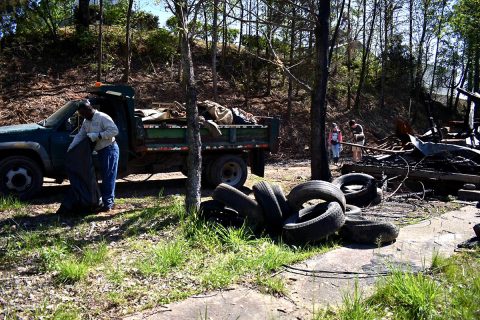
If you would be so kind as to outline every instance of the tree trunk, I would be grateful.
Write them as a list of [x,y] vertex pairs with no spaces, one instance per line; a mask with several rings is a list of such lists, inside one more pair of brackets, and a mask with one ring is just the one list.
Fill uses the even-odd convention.
[[373,16],[372,19],[370,29],[366,46],[364,45],[362,56],[362,60],[361,69],[359,77],[359,83],[357,89],[354,105],[354,110],[358,110],[360,106],[360,100],[361,92],[363,88],[363,84],[365,79],[366,70],[368,55],[370,51],[371,41],[374,30],[378,1],[380,0],[374,0]]
[[183,80],[186,90],[187,137],[189,143],[189,147],[187,159],[188,172],[187,179],[187,188],[185,203],[187,213],[191,213],[196,212],[199,208],[201,197],[200,191],[201,189],[201,146],[200,127],[198,121],[197,96],[193,64],[189,39],[189,35],[187,19],[187,11],[188,7],[187,0],[175,1],[175,9],[180,31],[182,35],[181,49],[183,72]]
[[[348,18],[347,27],[347,36],[346,34],[347,40],[347,98],[347,110],[350,110],[351,106],[351,99],[352,79],[353,75],[352,74],[352,58],[351,60],[352,52],[352,48],[351,25],[351,19],[350,14],[351,4],[351,0],[348,1],[347,10],[347,20]],[[343,11],[343,6],[342,9]]]
[[78,10],[76,20],[76,29],[77,33],[80,33],[88,30],[90,21],[89,10],[89,0],[79,0],[78,3]]
[[[267,70],[267,80],[265,96],[270,96],[271,94],[272,81],[271,66],[269,62],[266,66]],[[267,21],[270,22],[271,20],[271,9],[272,3],[271,1],[267,1]],[[270,38],[271,35],[273,39],[273,36],[271,33],[272,27],[270,23],[267,23],[267,34]],[[270,61],[270,47],[268,44],[266,47],[266,59]],[[272,42],[272,47],[273,45],[273,40]]]
[[340,10],[335,28],[334,33],[332,37],[331,44],[328,57],[329,65],[331,64],[332,60],[333,53],[337,39],[340,27],[342,21],[344,8],[345,4],[345,0],[342,0],[342,2]]
[[98,53],[97,62],[97,75],[96,80],[100,83],[102,75],[103,54],[103,30],[102,32],[103,24],[103,0],[100,0],[99,5],[99,21],[98,42],[98,46],[97,55]]
[[225,0],[223,2],[223,13],[222,34],[222,42],[221,63],[221,70],[225,70],[226,53],[228,40],[227,42],[228,35],[227,32],[227,8],[226,10],[227,5],[227,1]]
[[439,22],[437,34],[437,41],[436,45],[434,62],[432,74],[432,79],[429,92],[430,96],[432,95],[435,81],[435,77],[437,66],[438,58],[439,46],[441,39],[442,26],[443,24],[444,11],[446,4],[446,0],[442,1],[442,7],[441,14],[439,18]]
[[422,60],[424,52],[424,46],[427,29],[427,25],[428,17],[427,15],[428,7],[425,7],[424,10],[422,30],[421,35],[418,46],[417,60],[415,68],[415,79],[414,83],[415,91],[415,97],[418,101],[420,97],[421,90],[423,86],[423,75]]
[[[292,15],[290,35],[289,65],[292,66],[293,64],[295,45],[296,13],[295,6],[292,6]],[[289,76],[288,79],[288,100],[286,117],[287,123],[291,120],[293,101],[292,103],[293,85],[293,80],[291,76]]]
[[130,75],[131,59],[131,37],[130,33],[131,21],[132,10],[133,4],[133,0],[129,0],[128,5],[126,27],[126,50],[125,69],[123,77],[123,82],[127,84],[128,84]]
[[207,8],[205,4],[205,2],[203,2],[202,5],[204,17],[204,35],[205,47],[207,53],[209,51],[208,34],[208,23]]
[[328,80],[328,62],[329,34],[330,0],[319,0],[319,6],[315,24],[315,54],[316,58],[315,65],[315,84],[312,92],[311,111],[311,146],[310,150],[311,154],[311,178],[330,181],[331,175],[328,163],[328,152],[326,142],[326,99]]
[[218,8],[219,0],[214,0],[213,2],[214,8],[213,12],[212,33],[211,49],[212,51],[212,71],[213,87],[213,91],[214,101],[218,101],[218,86],[217,81],[218,83],[217,66],[217,54],[218,32]]
[[243,37],[243,29],[244,11],[243,0],[240,0],[239,5],[240,3],[240,21],[239,36],[238,51],[236,52],[240,53]]

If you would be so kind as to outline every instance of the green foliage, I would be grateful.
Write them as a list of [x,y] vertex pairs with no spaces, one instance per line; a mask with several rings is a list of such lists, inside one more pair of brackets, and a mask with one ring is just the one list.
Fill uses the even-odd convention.
[[145,40],[146,49],[146,53],[149,54],[152,59],[163,61],[168,61],[176,54],[177,50],[178,42],[178,38],[171,33],[167,29],[160,28],[157,30],[149,32]]
[[470,46],[478,48],[480,45],[480,35],[478,31],[478,25],[480,25],[480,0],[459,0],[454,6],[453,13],[451,19],[451,23],[455,31],[459,33],[464,39],[466,39]]

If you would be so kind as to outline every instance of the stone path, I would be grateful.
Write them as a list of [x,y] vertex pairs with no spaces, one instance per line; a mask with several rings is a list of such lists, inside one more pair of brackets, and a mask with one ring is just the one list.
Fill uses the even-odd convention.
[[[204,295],[191,297],[183,301],[156,308],[144,313],[131,316],[125,319],[133,320],[144,319],[153,320],[174,319],[311,319],[313,310],[321,306],[339,304],[345,292],[353,292],[356,278],[363,293],[368,294],[378,277],[373,275],[386,271],[390,265],[415,270],[430,266],[431,259],[435,251],[447,256],[453,253],[457,244],[474,236],[473,225],[480,222],[480,210],[471,205],[435,218],[402,228],[398,239],[394,244],[380,248],[354,245],[337,249],[322,255],[317,256],[293,266],[296,269],[287,269],[281,273],[287,285],[288,297],[278,298],[262,294],[253,289],[242,286],[236,286],[224,291],[209,292]],[[346,274],[351,271],[356,274]]]

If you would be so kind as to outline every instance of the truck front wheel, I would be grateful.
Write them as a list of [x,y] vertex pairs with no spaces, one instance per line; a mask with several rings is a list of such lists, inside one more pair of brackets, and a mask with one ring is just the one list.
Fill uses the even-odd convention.
[[0,193],[4,195],[11,195],[19,198],[23,200],[30,198],[39,191],[43,183],[43,172],[37,163],[28,157],[22,156],[11,156],[0,161]]
[[247,166],[245,162],[241,157],[233,155],[226,155],[218,158],[209,166],[209,182],[215,186],[221,183],[225,183],[229,185],[237,188],[241,187],[245,183],[247,176]]

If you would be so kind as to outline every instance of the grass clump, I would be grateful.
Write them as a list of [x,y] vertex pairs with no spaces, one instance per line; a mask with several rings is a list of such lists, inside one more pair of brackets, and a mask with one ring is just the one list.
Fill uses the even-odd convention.
[[89,266],[94,266],[102,262],[104,262],[107,256],[108,252],[108,248],[106,243],[105,242],[101,242],[100,244],[95,247],[92,248],[88,248],[84,250],[83,255],[82,262]]
[[396,314],[400,314],[411,319],[428,319],[433,318],[436,314],[436,303],[440,295],[440,290],[439,286],[430,276],[420,273],[403,272],[396,269],[378,288],[377,293],[371,298],[373,302],[380,302],[395,306]]
[[57,281],[63,283],[72,284],[85,278],[88,274],[89,270],[88,265],[82,262],[77,259],[66,259],[68,260],[59,261],[55,266],[56,272],[57,270],[56,279]]
[[372,296],[366,299],[360,297],[357,285],[353,294],[345,296],[342,306],[336,310],[330,309],[328,313],[324,312],[313,317],[317,319],[399,319],[403,320],[418,319],[478,319],[480,315],[480,248],[472,252],[457,254],[449,258],[445,258],[435,254],[432,260],[432,268],[423,273],[404,272],[397,270],[392,271],[390,275],[377,283],[376,290]]
[[174,268],[180,267],[187,259],[187,251],[186,242],[182,240],[176,240],[178,241],[161,243],[156,245],[147,252],[147,256],[137,261],[137,267],[141,274],[148,276],[154,274],[164,275],[171,271]]
[[25,210],[26,206],[26,205],[16,198],[11,196],[7,196],[5,197],[0,197],[0,211],[5,211],[10,210],[14,211]]
[[282,278],[276,277],[268,277],[258,276],[255,282],[258,285],[259,291],[265,294],[268,294],[276,296],[285,296],[287,293],[287,289],[285,283]]

